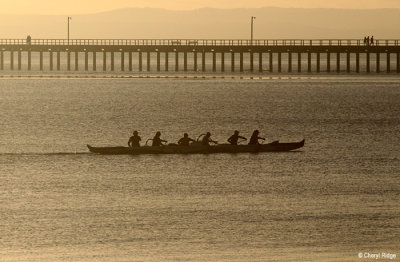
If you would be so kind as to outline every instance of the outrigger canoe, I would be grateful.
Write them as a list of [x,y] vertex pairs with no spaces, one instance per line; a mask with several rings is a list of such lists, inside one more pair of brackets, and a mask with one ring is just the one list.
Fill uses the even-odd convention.
[[127,154],[137,155],[144,154],[200,154],[223,153],[247,153],[270,152],[282,152],[295,150],[304,146],[305,140],[295,143],[280,143],[277,141],[268,144],[254,145],[239,145],[221,144],[213,146],[203,146],[198,144],[187,146],[169,145],[157,147],[148,146],[136,147],[136,148],[120,146],[112,147],[94,147],[87,145],[90,152],[100,154],[116,155]]

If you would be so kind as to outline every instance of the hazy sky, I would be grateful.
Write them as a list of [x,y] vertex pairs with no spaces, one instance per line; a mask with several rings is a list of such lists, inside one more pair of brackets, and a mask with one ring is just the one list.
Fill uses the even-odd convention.
[[1,0],[1,7],[0,14],[60,14],[64,15],[83,14],[93,13],[129,7],[145,7],[160,8],[178,10],[187,10],[207,7],[220,8],[252,8],[272,6],[283,7],[318,8],[350,8],[354,9],[385,8],[400,8],[400,0],[307,0],[199,0],[111,0],[20,0]]

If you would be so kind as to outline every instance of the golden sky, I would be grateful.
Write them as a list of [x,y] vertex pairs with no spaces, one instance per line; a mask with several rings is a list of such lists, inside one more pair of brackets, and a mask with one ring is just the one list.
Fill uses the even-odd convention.
[[207,7],[218,8],[254,8],[270,6],[285,7],[308,8],[344,8],[359,9],[382,8],[400,8],[400,0],[333,0],[329,1],[325,0],[110,0],[17,0],[1,0],[1,7],[0,14],[33,14],[64,15],[85,14],[94,13],[129,7],[145,7],[160,8],[176,10],[188,10]]

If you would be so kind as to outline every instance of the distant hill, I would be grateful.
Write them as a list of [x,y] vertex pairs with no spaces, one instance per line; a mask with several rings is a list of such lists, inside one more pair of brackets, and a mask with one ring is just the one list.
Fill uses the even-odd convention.
[[[393,38],[400,39],[400,32],[398,28],[400,21],[400,9],[377,9],[361,10],[339,9],[310,9],[265,7],[254,9],[211,9],[207,8],[189,11],[176,11],[148,8],[129,8],[94,14],[73,16],[71,23],[71,38],[190,38],[237,38],[244,39],[250,37],[250,16],[256,16],[254,27],[256,39],[287,38],[361,38],[366,35],[372,35],[376,38]],[[66,38],[67,32],[67,16],[15,15],[0,15],[0,38],[24,38],[29,34],[34,38]]]

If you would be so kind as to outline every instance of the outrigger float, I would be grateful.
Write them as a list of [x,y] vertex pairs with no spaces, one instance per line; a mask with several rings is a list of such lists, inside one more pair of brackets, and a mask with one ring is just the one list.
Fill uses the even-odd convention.
[[213,146],[206,146],[196,143],[186,146],[181,146],[173,144],[157,147],[150,146],[134,147],[126,147],[122,146],[110,147],[94,147],[87,145],[90,152],[99,154],[116,155],[125,155],[130,154],[134,155],[149,154],[202,154],[225,153],[247,153],[270,152],[284,152],[296,150],[304,146],[305,140],[295,143],[279,143],[279,141],[275,141],[267,144],[253,145],[240,145],[220,144]]

